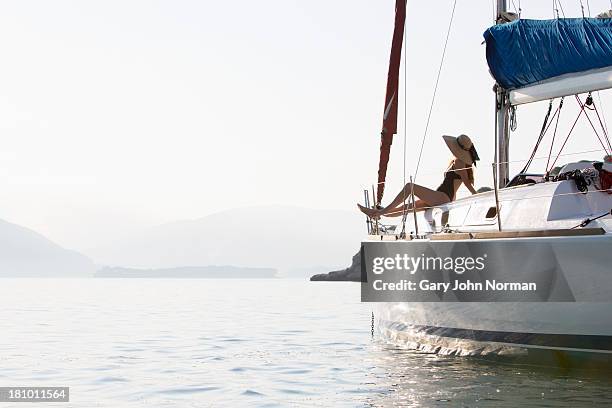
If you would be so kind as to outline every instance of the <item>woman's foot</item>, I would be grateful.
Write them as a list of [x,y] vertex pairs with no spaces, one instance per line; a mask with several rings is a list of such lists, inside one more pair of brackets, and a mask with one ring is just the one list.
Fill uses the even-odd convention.
[[368,217],[376,219],[380,218],[381,214],[381,211],[377,209],[365,207],[359,204],[357,204],[357,205],[361,212],[362,212],[368,216]]

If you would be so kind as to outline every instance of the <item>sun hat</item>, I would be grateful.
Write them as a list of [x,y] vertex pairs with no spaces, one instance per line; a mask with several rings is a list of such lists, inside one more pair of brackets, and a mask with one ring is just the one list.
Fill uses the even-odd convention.
[[479,159],[478,155],[471,139],[466,135],[463,134],[457,137],[445,135],[444,134],[443,138],[449,149],[456,158],[464,162],[469,165],[471,165],[478,161]]

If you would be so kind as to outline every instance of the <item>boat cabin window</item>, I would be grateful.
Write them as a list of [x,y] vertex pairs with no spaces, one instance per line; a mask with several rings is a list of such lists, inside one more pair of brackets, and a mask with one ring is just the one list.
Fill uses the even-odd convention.
[[487,212],[486,214],[486,218],[489,219],[495,218],[497,215],[497,208],[495,207],[490,207]]
[[449,211],[445,211],[442,213],[441,220],[441,226],[444,227],[448,224],[449,216]]

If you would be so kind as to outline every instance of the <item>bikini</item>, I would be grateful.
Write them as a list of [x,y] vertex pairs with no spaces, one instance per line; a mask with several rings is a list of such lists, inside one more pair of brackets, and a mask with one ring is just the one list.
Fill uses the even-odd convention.
[[445,173],[445,177],[441,185],[435,190],[445,194],[449,197],[449,201],[452,201],[455,192],[454,185],[454,180],[461,180],[461,177],[456,173],[454,169],[450,169]]

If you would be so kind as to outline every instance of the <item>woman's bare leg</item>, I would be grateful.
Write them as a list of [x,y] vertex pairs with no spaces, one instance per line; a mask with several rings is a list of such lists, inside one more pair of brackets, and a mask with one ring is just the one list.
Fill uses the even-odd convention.
[[394,209],[405,201],[403,200],[409,201],[411,197],[411,190],[414,189],[414,195],[424,202],[429,206],[435,206],[449,202],[449,198],[445,193],[429,189],[429,188],[417,184],[407,183],[405,186],[388,206],[381,210],[382,215],[386,214],[389,211]]
[[[407,204],[393,209],[383,215],[390,217],[396,217],[403,216],[404,212],[410,212],[414,209],[411,204]],[[422,200],[416,200],[415,205],[416,210],[419,211],[425,209],[429,207],[428,203]]]
[[361,211],[369,217],[372,218],[376,218],[376,219],[380,217],[380,211],[382,210],[375,208],[369,208],[362,205],[358,203],[357,205],[360,210]]
[[[403,205],[389,210],[383,214],[381,209],[368,208],[358,204],[358,206],[362,212],[372,218],[378,219],[383,215],[387,217],[397,217],[401,216],[406,212],[411,212],[413,209],[412,205],[410,204]],[[421,211],[431,207],[428,203],[422,200],[416,200],[415,205],[416,211]]]
[[[384,215],[397,216],[398,211],[402,213],[404,205],[404,201],[410,201],[411,197],[411,190],[414,189],[414,195],[420,199],[415,202],[417,209],[444,204],[450,201],[449,197],[445,193],[433,190],[417,184],[407,183],[403,189],[399,193],[390,204],[382,209],[367,208],[358,204],[359,209],[371,218],[377,218]],[[407,208],[411,209],[410,205],[406,205]]]

